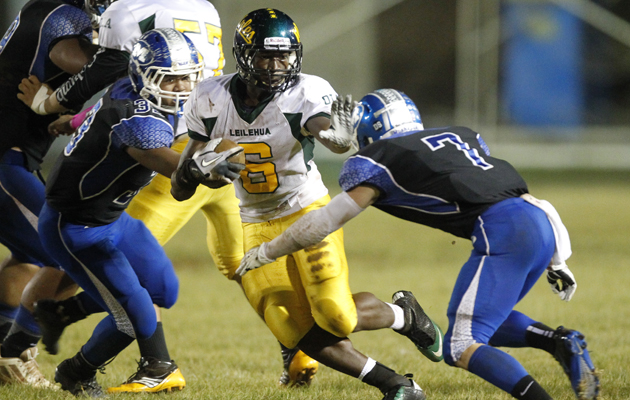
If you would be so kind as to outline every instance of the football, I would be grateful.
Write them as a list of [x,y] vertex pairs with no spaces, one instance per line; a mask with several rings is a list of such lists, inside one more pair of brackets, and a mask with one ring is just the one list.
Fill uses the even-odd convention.
[[[233,141],[229,139],[223,138],[219,144],[216,147],[214,151],[217,153],[221,153],[232,148],[239,146],[238,144]],[[245,155],[243,151],[239,153],[234,155],[227,159],[230,162],[236,163],[245,164]]]

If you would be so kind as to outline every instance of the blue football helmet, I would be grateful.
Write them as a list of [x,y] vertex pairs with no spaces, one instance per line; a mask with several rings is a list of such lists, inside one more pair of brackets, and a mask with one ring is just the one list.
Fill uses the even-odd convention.
[[354,133],[360,149],[377,140],[387,138],[395,134],[418,131],[424,129],[420,114],[416,106],[410,98],[402,92],[392,89],[379,89],[364,96],[354,109],[352,118]]
[[[302,59],[302,45],[298,28],[294,21],[287,15],[279,10],[268,8],[263,8],[251,12],[245,16],[237,26],[234,38],[233,53],[236,60],[236,68],[240,79],[247,84],[259,87],[271,92],[282,92],[294,85],[297,81],[301,71]],[[289,65],[288,69],[273,69],[255,68],[254,59],[258,53],[265,51],[278,51],[288,54]]]
[[[159,110],[173,114],[180,114],[184,103],[188,98],[195,84],[202,80],[204,65],[202,57],[190,39],[175,29],[169,28],[157,28],[149,31],[142,35],[133,47],[129,65],[129,75],[135,91],[154,105]],[[160,88],[163,78],[168,75],[173,75],[177,76],[190,75],[191,84],[191,91],[174,92],[164,90]],[[174,105],[165,105],[166,98],[176,100]]]
[[115,0],[84,0],[83,8],[86,13],[90,16],[92,28],[97,31],[99,28],[101,17],[105,11]]

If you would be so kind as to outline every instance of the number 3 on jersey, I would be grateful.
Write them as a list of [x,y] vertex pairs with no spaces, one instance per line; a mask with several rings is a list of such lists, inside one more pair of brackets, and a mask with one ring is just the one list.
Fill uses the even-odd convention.
[[245,190],[249,193],[257,193],[261,194],[268,193],[273,193],[278,187],[278,176],[276,172],[276,165],[271,162],[264,162],[265,159],[271,158],[272,154],[271,148],[267,143],[261,142],[256,143],[239,143],[245,150],[246,156],[258,156],[261,162],[246,162],[247,168],[241,172],[241,179]]

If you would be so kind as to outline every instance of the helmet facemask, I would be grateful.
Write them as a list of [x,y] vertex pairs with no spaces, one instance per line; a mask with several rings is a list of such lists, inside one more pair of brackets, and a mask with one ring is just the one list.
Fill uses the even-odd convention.
[[[270,92],[283,92],[297,83],[297,79],[301,71],[302,48],[301,44],[298,46],[281,46],[277,45],[258,48],[252,47],[243,49],[240,51],[235,51],[235,57],[237,61],[237,68],[240,78],[248,84],[255,86]],[[256,68],[256,57],[269,58],[269,53],[287,54],[287,69]],[[283,38],[266,38],[269,39],[285,39]],[[276,62],[272,60],[268,62]]]
[[[183,105],[188,99],[192,90],[203,78],[203,72],[204,64],[197,64],[196,68],[186,69],[151,67],[147,68],[142,74],[143,86],[139,93],[140,96],[146,99],[150,102],[159,110],[172,114],[177,114],[181,113]],[[183,76],[189,74],[191,85],[191,90],[182,92],[168,91],[160,87],[163,81],[166,76]],[[174,102],[170,102],[166,100],[174,100]]]

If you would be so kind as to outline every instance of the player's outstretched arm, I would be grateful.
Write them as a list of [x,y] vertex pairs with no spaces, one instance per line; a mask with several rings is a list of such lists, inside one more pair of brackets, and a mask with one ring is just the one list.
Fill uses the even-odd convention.
[[242,276],[250,270],[255,269],[274,261],[279,257],[290,254],[318,243],[331,233],[339,229],[348,221],[355,217],[377,199],[380,193],[377,189],[370,186],[358,186],[347,192],[343,192],[332,199],[325,207],[308,213],[302,217],[281,234],[270,242],[265,242],[261,246],[250,249],[245,255],[239,267],[235,274]]

